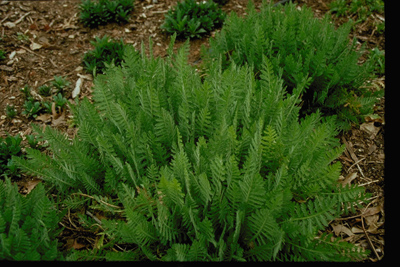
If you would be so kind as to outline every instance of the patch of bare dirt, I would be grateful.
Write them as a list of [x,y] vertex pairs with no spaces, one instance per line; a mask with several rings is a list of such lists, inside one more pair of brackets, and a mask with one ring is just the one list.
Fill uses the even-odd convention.
[[[6,59],[0,62],[0,136],[5,137],[7,133],[15,136],[18,132],[23,136],[31,133],[31,123],[46,124],[64,131],[72,136],[75,130],[68,127],[69,111],[54,112],[48,116],[29,119],[21,114],[25,99],[19,88],[29,85],[37,94],[38,87],[51,81],[56,76],[66,77],[71,84],[67,90],[65,97],[72,101],[71,94],[77,80],[82,79],[80,98],[91,95],[93,82],[92,76],[84,71],[82,61],[84,53],[94,48],[90,43],[97,36],[107,35],[117,39],[123,38],[124,42],[132,45],[139,49],[142,42],[147,46],[151,36],[153,43],[153,55],[164,57],[171,38],[160,31],[166,11],[177,4],[178,0],[136,0],[134,10],[128,23],[123,25],[112,24],[93,29],[86,28],[79,21],[79,8],[80,0],[58,1],[0,1],[0,49],[6,51]],[[360,126],[356,126],[339,137],[346,146],[346,151],[339,159],[343,166],[340,182],[357,184],[366,188],[367,192],[371,193],[370,203],[350,216],[332,221],[327,231],[332,232],[337,236],[341,236],[346,240],[372,251],[370,261],[379,261],[384,255],[385,240],[384,235],[385,218],[384,201],[384,171],[385,99],[384,96],[376,106],[375,112],[380,118],[371,118]],[[375,31],[374,22],[383,17],[371,16],[363,23],[358,25],[352,34],[360,43],[365,43],[367,50],[377,47],[381,50],[385,50],[385,36]],[[66,247],[82,248],[93,243],[90,238],[77,238],[84,230],[69,219],[65,223],[66,229],[64,236],[67,241]],[[311,7],[317,17],[321,17],[329,11],[328,5],[333,0],[294,0],[297,4]],[[209,37],[190,41],[189,63],[195,64],[200,61],[200,47],[207,44]],[[228,13],[233,11],[243,17],[248,0],[230,0],[222,9]],[[36,178],[26,177],[18,182],[22,191],[30,191],[37,182]],[[19,115],[12,119],[7,118],[5,111],[7,105],[14,105]],[[385,88],[385,75],[370,82],[374,86],[381,89]],[[334,18],[336,25],[340,25],[350,18]],[[260,7],[262,0],[254,0],[256,7]],[[182,45],[183,41],[177,41],[175,47]],[[85,231],[84,236],[89,235]]]

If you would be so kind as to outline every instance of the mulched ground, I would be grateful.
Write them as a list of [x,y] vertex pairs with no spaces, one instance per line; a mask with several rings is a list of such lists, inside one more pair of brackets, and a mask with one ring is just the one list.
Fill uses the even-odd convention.
[[[0,136],[5,137],[7,132],[14,136],[18,133],[25,136],[31,133],[31,123],[46,124],[72,135],[75,129],[68,128],[69,110],[55,111],[45,116],[39,116],[34,120],[20,115],[23,109],[24,97],[19,88],[30,85],[36,93],[39,86],[49,83],[56,76],[66,77],[71,84],[65,95],[72,102],[71,93],[77,80],[81,78],[83,82],[79,98],[91,95],[93,82],[92,77],[83,70],[82,59],[85,52],[94,49],[90,43],[97,36],[107,35],[133,45],[139,49],[142,42],[147,46],[151,36],[154,46],[154,55],[164,57],[169,44],[170,38],[159,30],[168,9],[176,5],[177,0],[136,0],[134,10],[128,23],[124,25],[111,24],[95,29],[85,28],[79,21],[79,0],[59,1],[0,1],[0,49],[6,51],[7,58],[0,62]],[[385,134],[385,96],[374,108],[378,118],[367,118],[366,122],[359,126],[355,126],[349,131],[337,137],[346,145],[346,151],[339,159],[344,167],[339,182],[357,184],[365,187],[367,192],[371,193],[370,203],[351,215],[332,221],[326,231],[372,251],[369,262],[379,261],[384,255],[385,239],[384,178],[385,162],[384,138]],[[65,249],[74,248],[79,249],[92,247],[96,241],[95,233],[85,230],[80,224],[75,214],[70,214],[62,221],[66,229],[61,237]],[[352,34],[361,44],[365,44],[367,49],[378,47],[380,51],[385,50],[385,35],[376,33],[374,23],[378,20],[384,20],[384,16],[375,14],[356,27]],[[296,4],[310,6],[317,17],[321,17],[329,11],[328,5],[333,0],[294,0]],[[200,47],[207,44],[209,37],[191,41],[189,62],[195,64],[200,61]],[[233,10],[240,15],[244,15],[248,0],[230,0],[222,9],[228,13]],[[18,183],[23,193],[31,190],[40,180],[32,177],[23,177]],[[5,109],[7,105],[14,105],[19,115],[12,119],[5,117]],[[380,89],[385,88],[385,74],[371,81],[371,86]],[[332,16],[338,26],[350,18],[337,18]],[[262,0],[253,0],[257,8],[261,5]],[[183,44],[181,40],[175,44],[176,48]]]

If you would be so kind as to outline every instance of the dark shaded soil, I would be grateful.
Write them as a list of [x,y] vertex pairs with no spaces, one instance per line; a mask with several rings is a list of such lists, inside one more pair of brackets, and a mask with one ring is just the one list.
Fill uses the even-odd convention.
[[[139,49],[142,42],[147,46],[151,36],[154,55],[164,57],[171,38],[160,31],[160,26],[163,22],[165,13],[179,1],[173,0],[136,0],[134,10],[128,23],[124,25],[111,24],[95,29],[85,28],[79,21],[79,0],[67,1],[0,1],[0,50],[6,51],[6,59],[0,62],[0,136],[5,137],[7,133],[25,136],[31,133],[31,123],[46,124],[64,131],[72,136],[75,130],[68,127],[70,112],[66,110],[31,119],[21,115],[25,99],[19,88],[29,85],[37,94],[38,87],[53,80],[54,76],[65,76],[71,84],[66,92],[65,97],[72,101],[71,94],[77,80],[81,77],[83,82],[79,98],[90,96],[93,84],[92,77],[83,70],[82,60],[84,53],[94,48],[89,42],[96,36],[107,35],[133,45]],[[385,97],[376,105],[375,112],[378,118],[369,118],[360,126],[356,126],[339,137],[347,148],[345,152],[339,159],[343,166],[340,182],[358,184],[371,193],[370,203],[350,216],[332,221],[326,231],[334,233],[353,243],[372,251],[369,261],[377,261],[383,257],[385,244],[384,231],[385,227],[384,193],[384,173]],[[95,235],[84,231],[77,223],[75,214],[69,214],[64,222],[65,230],[62,237],[66,249],[91,247],[95,241]],[[384,15],[373,15],[356,27],[351,36],[357,38],[360,44],[365,44],[367,49],[378,48],[385,51],[385,36],[375,30],[375,21],[384,19]],[[321,17],[329,11],[328,5],[333,0],[296,0],[300,7],[304,5],[311,7],[317,17]],[[201,60],[200,51],[201,45],[207,45],[209,36],[201,39],[191,40],[189,62],[196,65]],[[228,13],[232,11],[244,16],[248,0],[230,0],[222,9]],[[24,176],[17,181],[23,194],[29,191],[38,183],[37,178]],[[5,112],[6,105],[15,105],[18,115],[12,119],[6,117]],[[371,81],[371,88],[385,88],[385,75]],[[336,24],[340,25],[349,19],[332,16]],[[261,5],[262,0],[253,0],[257,8]],[[175,47],[182,45],[183,41],[177,41]]]

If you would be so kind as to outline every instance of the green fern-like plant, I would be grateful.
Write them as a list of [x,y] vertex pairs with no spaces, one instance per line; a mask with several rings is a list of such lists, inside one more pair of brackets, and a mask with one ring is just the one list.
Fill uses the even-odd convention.
[[164,23],[161,27],[167,34],[172,34],[176,33],[178,38],[200,38],[206,34],[210,33],[214,29],[222,26],[225,17],[224,13],[217,4],[212,1],[207,1],[197,2],[194,0],[185,0],[178,3],[174,9],[170,9],[166,15]]
[[60,214],[55,208],[54,203],[46,196],[46,192],[42,184],[38,184],[27,196],[23,196],[19,193],[16,185],[11,183],[11,180],[7,178],[5,181],[0,181],[0,260],[15,260],[19,261],[23,260],[27,261],[34,260],[63,260],[63,255],[58,249],[57,236],[61,230],[58,225],[60,218]]
[[328,226],[329,221],[350,211],[353,206],[367,198],[362,188],[355,186],[341,187],[337,182],[341,167],[339,162],[332,163],[344,150],[336,138],[337,128],[334,118],[322,118],[320,113],[315,113],[300,120],[298,103],[308,80],[304,79],[290,94],[285,91],[281,77],[275,74],[270,58],[263,57],[260,80],[255,79],[252,68],[232,65],[223,72],[220,61],[212,65],[203,79],[187,62],[188,42],[174,55],[172,41],[167,59],[153,58],[150,45],[150,57],[146,56],[143,46],[140,54],[128,45],[122,66],[109,66],[105,75],[97,75],[94,81],[93,104],[85,99],[76,106],[71,105],[75,123],[80,129],[71,141],[63,134],[49,127],[35,129],[48,143],[51,157],[32,149],[27,149],[29,160],[14,159],[22,170],[41,177],[46,183],[56,188],[60,198],[65,197],[65,205],[103,211],[110,215],[101,221],[103,232],[113,250],[103,249],[72,253],[70,259],[89,259],[185,261],[263,261],[318,260],[340,261],[361,259],[368,254],[353,245],[328,236],[318,236],[318,232]]
[[295,4],[290,3],[283,6],[274,7],[271,3],[262,5],[260,12],[255,11],[254,5],[250,2],[246,17],[242,18],[233,13],[228,17],[222,30],[210,39],[210,49],[202,51],[206,62],[214,61],[222,57],[222,63],[225,69],[232,61],[238,65],[249,64],[253,69],[254,73],[258,75],[262,68],[262,56],[264,55],[270,58],[275,74],[281,69],[282,75],[289,92],[306,78],[310,78],[310,84],[304,91],[302,97],[302,113],[309,114],[319,109],[325,115],[337,115],[341,128],[346,130],[353,123],[360,123],[365,115],[373,113],[373,107],[382,92],[373,93],[364,88],[366,81],[372,77],[375,59],[371,58],[362,65],[358,63],[364,49],[357,50],[355,38],[351,43],[348,37],[352,25],[351,21],[336,29],[327,15],[322,19],[316,19],[310,8],[303,7],[299,11]]

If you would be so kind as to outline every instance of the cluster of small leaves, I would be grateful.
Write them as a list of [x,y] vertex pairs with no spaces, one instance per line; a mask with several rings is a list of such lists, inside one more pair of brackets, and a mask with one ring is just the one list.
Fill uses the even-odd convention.
[[41,110],[42,110],[42,106],[40,102],[40,101],[35,100],[31,93],[32,88],[28,85],[25,85],[24,87],[20,89],[25,98],[25,101],[23,107],[22,115],[24,115],[28,118],[36,118]]
[[[0,143],[0,177],[2,178],[7,177],[11,178],[15,178],[19,176],[19,172],[17,166],[13,163],[12,157],[25,157],[21,149],[25,146],[20,145],[23,140],[19,134],[14,136],[8,134],[6,138],[1,138]],[[27,135],[26,138],[29,147],[34,149],[39,148],[38,141],[34,135]]]
[[21,145],[22,138],[18,135],[14,136],[8,135],[5,139],[1,138],[0,143],[0,177],[11,177],[16,176],[17,172],[17,169],[12,160],[12,156],[18,156],[22,155],[21,149]]
[[63,256],[58,249],[58,243],[56,238],[59,232],[58,222],[60,221],[60,215],[55,208],[53,202],[49,200],[42,184],[38,184],[27,196],[22,196],[18,191],[16,184],[12,184],[10,179],[6,178],[5,181],[0,181],[0,260],[15,261],[64,260]]
[[203,52],[206,62],[222,58],[224,67],[228,66],[232,61],[239,65],[248,64],[253,67],[255,74],[261,73],[262,55],[269,57],[274,67],[275,74],[282,68],[282,76],[288,88],[289,92],[298,84],[308,79],[309,83],[303,94],[302,98],[303,113],[310,114],[318,109],[326,115],[336,114],[343,130],[347,129],[351,123],[360,123],[365,116],[373,113],[373,107],[382,92],[373,93],[365,89],[365,82],[372,77],[376,57],[372,57],[360,66],[358,62],[364,50],[356,48],[356,39],[351,43],[348,36],[352,26],[351,21],[336,29],[327,15],[322,19],[317,19],[310,8],[304,7],[300,10],[292,2],[283,7],[279,6],[274,8],[272,4],[263,4],[260,12],[256,11],[253,4],[249,5],[247,12],[247,16],[243,19],[232,13],[227,20],[224,27],[214,38],[210,39],[210,49]]
[[108,24],[112,22],[121,23],[126,23],[129,19],[129,15],[134,7],[134,0],[84,0],[80,6],[80,19],[85,26],[92,28],[96,28],[100,25]]
[[370,55],[371,57],[375,57],[376,61],[376,65],[375,70],[378,76],[379,75],[384,75],[385,73],[385,51],[383,50],[384,51],[379,50],[379,48],[375,47],[377,48],[372,49]]
[[108,65],[111,64],[120,65],[123,59],[124,51],[126,46],[121,39],[120,41],[111,40],[109,36],[105,35],[102,38],[96,37],[94,41],[91,41],[91,43],[94,47],[94,49],[85,53],[84,55],[83,62],[86,71],[94,75],[94,76],[98,73],[103,73]]
[[[38,87],[38,93],[45,98],[51,97],[54,92],[56,94],[52,96],[53,102],[43,99],[40,101],[36,100],[31,93],[32,89],[29,85],[26,85],[20,90],[26,99],[24,103],[23,108],[22,115],[24,115],[28,118],[36,118],[39,114],[43,110],[48,113],[52,113],[52,106],[54,101],[56,109],[60,110],[64,109],[67,103],[67,99],[63,96],[66,88],[70,86],[70,82],[64,77],[60,76],[54,76],[54,80],[51,81],[51,85],[47,85],[45,84]],[[12,113],[10,106],[10,114],[15,116],[16,114]]]
[[371,15],[374,12],[381,14],[383,14],[384,10],[384,0],[333,0],[329,5],[331,12],[336,14],[336,16],[350,16],[357,15],[357,22],[361,22],[365,21],[367,17]]
[[70,86],[70,82],[64,77],[60,76],[54,76],[54,78],[52,82],[51,80],[51,85],[55,88],[57,93],[64,93],[64,89]]
[[215,2],[211,1],[205,1],[197,2],[194,0],[185,0],[179,3],[178,3],[175,9],[170,9],[166,15],[164,23],[161,27],[166,33],[172,34],[176,33],[178,38],[200,38],[206,34],[208,34],[214,29],[222,26],[225,18],[225,14]]
[[[367,255],[353,245],[331,236],[316,237],[331,221],[366,199],[363,188],[356,186],[341,187],[337,182],[341,168],[340,162],[331,163],[344,151],[336,137],[337,133],[334,117],[323,119],[318,112],[299,120],[299,103],[306,81],[299,85],[289,94],[285,91],[281,77],[274,73],[272,63],[264,56],[259,80],[255,79],[252,69],[247,66],[240,67],[233,64],[223,72],[220,61],[213,64],[203,78],[187,61],[189,48],[187,43],[174,55],[172,42],[166,59],[148,57],[128,46],[121,66],[111,66],[104,75],[96,75],[94,82],[93,103],[86,99],[71,108],[79,130],[72,140],[55,129],[34,127],[35,131],[48,142],[51,156],[45,155],[33,149],[27,149],[29,160],[13,158],[21,169],[33,175],[40,175],[47,185],[57,189],[59,198],[65,197],[65,208],[80,207],[109,214],[101,221],[104,239],[91,251],[73,253],[70,259],[89,259],[187,261],[267,261],[301,260],[334,261],[357,260]],[[81,200],[83,196],[89,196],[90,203]]]
[[17,114],[17,110],[15,109],[15,105],[11,105],[7,104],[6,107],[6,116],[11,119],[15,117]]
[[6,52],[4,50],[0,50],[0,61],[4,60],[6,58],[5,54],[6,56]]

